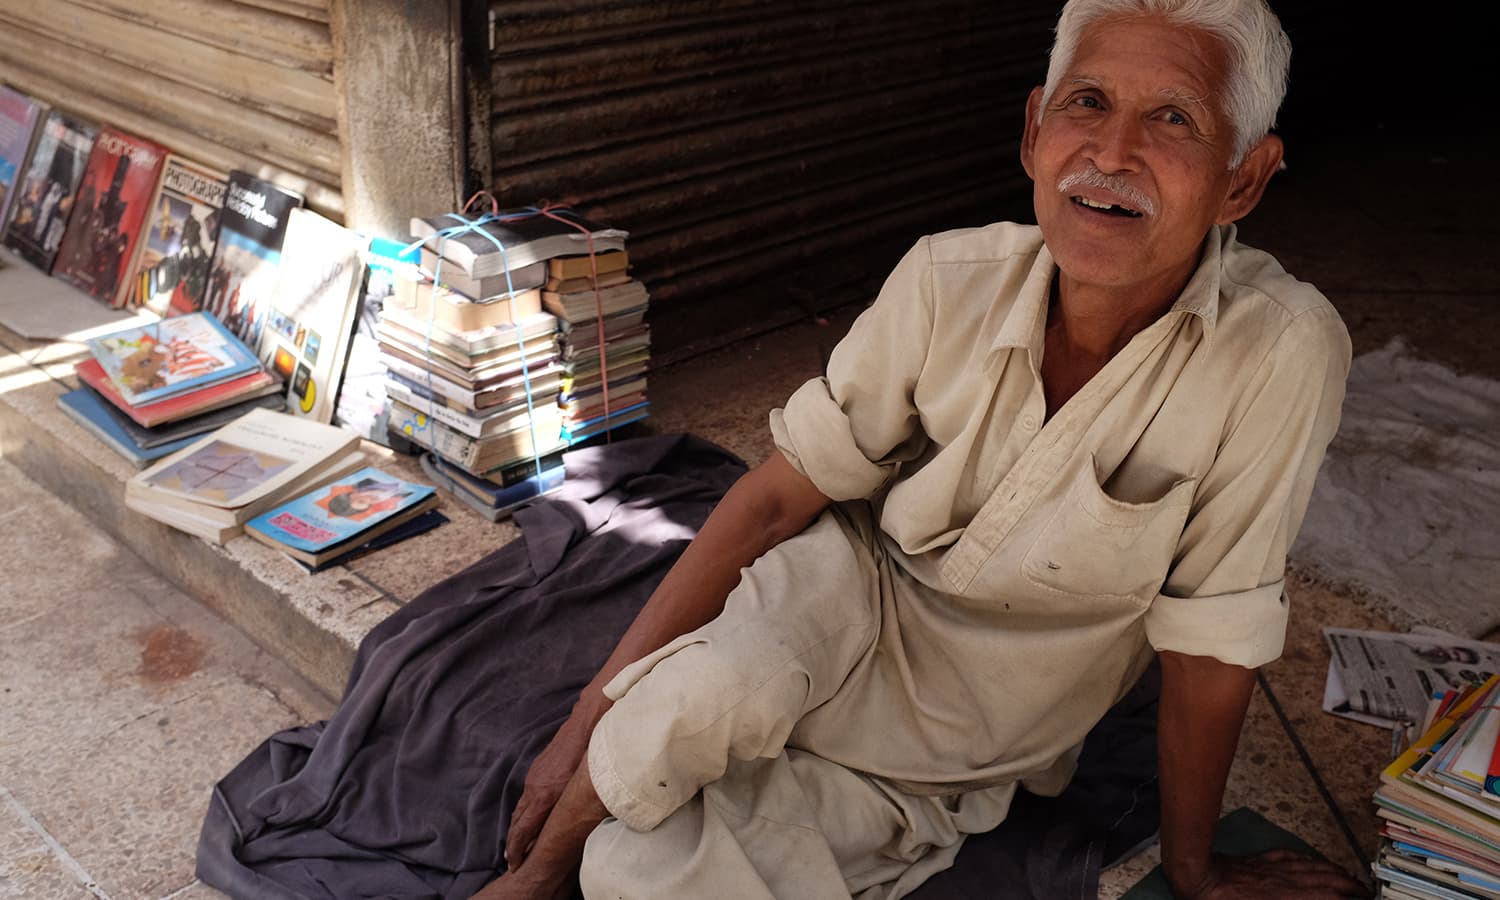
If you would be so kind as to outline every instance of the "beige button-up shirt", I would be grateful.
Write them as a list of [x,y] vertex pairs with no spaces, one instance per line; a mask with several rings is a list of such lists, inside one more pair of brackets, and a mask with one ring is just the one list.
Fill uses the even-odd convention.
[[[825,756],[875,774],[915,783],[989,782],[1040,773],[1077,743],[1158,650],[1170,650],[1254,668],[1280,655],[1288,614],[1281,594],[1286,554],[1301,522],[1322,456],[1336,428],[1351,353],[1347,334],[1333,307],[1315,288],[1288,275],[1270,256],[1237,243],[1233,226],[1211,230],[1199,266],[1172,309],[1141,332],[1049,419],[1039,374],[1053,263],[1036,227],[1001,224],[926,237],[909,252],[830,358],[826,377],[807,382],[770,419],[776,445],[794,466],[835,502],[869,497],[895,587],[897,620],[883,625],[874,690],[900,729],[927,745],[888,756],[867,733],[840,737],[840,703],[813,712],[807,727]],[[912,766],[913,749],[931,765]]]

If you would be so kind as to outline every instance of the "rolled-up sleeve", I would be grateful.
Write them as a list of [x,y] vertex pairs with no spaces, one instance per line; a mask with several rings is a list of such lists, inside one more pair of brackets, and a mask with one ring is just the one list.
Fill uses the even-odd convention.
[[777,449],[824,494],[834,501],[868,497],[889,480],[902,460],[912,458],[925,444],[913,398],[927,355],[932,329],[931,256],[926,237],[908,252],[886,281],[875,303],[857,319],[850,331],[831,354],[826,376],[809,380],[791,396],[784,408],[772,411],[770,425]]
[[1170,573],[1145,617],[1146,637],[1155,649],[1209,657],[1251,669],[1277,659],[1283,648],[1288,612],[1282,589],[1287,553],[1302,521],[1324,453],[1337,428],[1350,358],[1348,334],[1331,307],[1306,312],[1292,319],[1256,371],[1237,413],[1232,416],[1215,460],[1201,481]]

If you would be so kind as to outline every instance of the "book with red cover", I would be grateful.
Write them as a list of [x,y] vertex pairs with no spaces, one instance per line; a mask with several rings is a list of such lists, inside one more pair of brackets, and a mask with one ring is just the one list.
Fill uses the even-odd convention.
[[129,296],[127,276],[132,269],[145,219],[158,185],[167,153],[165,147],[105,126],[96,137],[58,253],[53,272],[96,297],[119,307]]
[[259,369],[238,378],[151,403],[135,406],[128,404],[98,361],[91,358],[75,364],[75,372],[83,382],[97,391],[112,404],[124,412],[134,421],[147,428],[225,406],[259,394],[278,390],[281,382],[267,371]]

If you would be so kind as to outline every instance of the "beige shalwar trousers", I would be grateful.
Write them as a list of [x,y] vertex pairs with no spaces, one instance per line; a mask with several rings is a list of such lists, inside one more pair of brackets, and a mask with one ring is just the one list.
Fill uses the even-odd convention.
[[720,617],[626,669],[605,691],[618,700],[593,733],[588,758],[592,780],[613,816],[595,830],[586,847],[580,883],[588,900],[662,900],[676,898],[809,900],[854,895],[862,900],[897,899],[952,863],[965,834],[987,831],[1003,821],[1016,784],[921,796],[819,756],[819,730],[830,727],[864,729],[867,742],[899,740],[875,718],[822,722],[806,716],[849,685],[873,652],[889,591],[866,508],[827,512],[803,534],[784,542],[746,570]]

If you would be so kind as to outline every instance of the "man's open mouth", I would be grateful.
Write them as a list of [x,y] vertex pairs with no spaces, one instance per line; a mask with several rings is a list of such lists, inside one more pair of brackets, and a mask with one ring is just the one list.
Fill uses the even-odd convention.
[[1093,201],[1077,195],[1069,197],[1073,202],[1082,206],[1108,214],[1131,218],[1140,218],[1142,213],[1117,204],[1109,204]]

